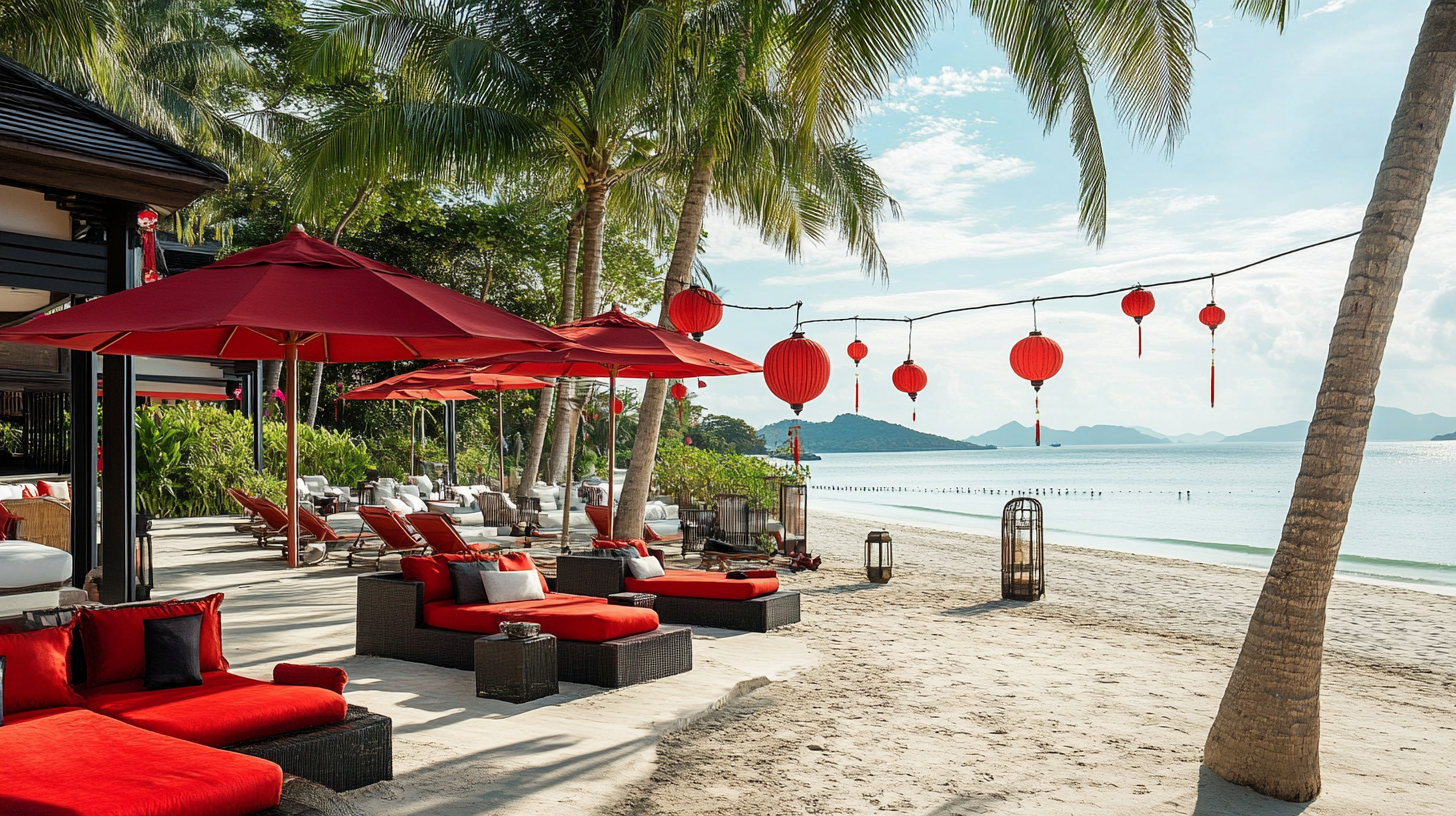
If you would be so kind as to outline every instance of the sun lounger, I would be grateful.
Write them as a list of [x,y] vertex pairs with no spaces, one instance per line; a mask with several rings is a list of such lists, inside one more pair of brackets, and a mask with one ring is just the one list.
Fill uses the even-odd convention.
[[434,554],[484,553],[501,549],[498,544],[468,543],[459,535],[450,516],[444,513],[413,513],[406,516],[408,522],[430,547]]
[[557,561],[557,591],[578,595],[604,597],[621,592],[649,593],[657,596],[653,607],[662,622],[748,631],[762,632],[800,621],[800,596],[798,592],[781,590],[776,578],[729,579],[726,574],[691,570],[669,570],[661,578],[637,579],[630,577],[624,559],[598,556],[558,556]]
[[378,536],[378,540],[367,543],[356,541],[348,551],[348,566],[352,567],[355,556],[373,557],[376,571],[385,555],[394,554],[403,556],[424,554],[428,546],[427,542],[417,537],[401,515],[383,507],[362,506],[358,508],[359,517]]

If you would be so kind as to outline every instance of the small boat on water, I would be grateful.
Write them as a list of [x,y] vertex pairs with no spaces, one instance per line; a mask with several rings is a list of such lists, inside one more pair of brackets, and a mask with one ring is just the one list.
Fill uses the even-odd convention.
[[1050,447],[1057,448],[1061,447],[1063,443],[1050,443]]

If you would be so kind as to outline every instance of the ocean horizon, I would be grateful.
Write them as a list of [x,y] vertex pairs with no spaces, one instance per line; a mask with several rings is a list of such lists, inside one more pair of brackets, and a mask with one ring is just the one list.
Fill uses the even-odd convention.
[[[1045,539],[1048,543],[1126,552],[1266,571],[1278,544],[1303,449],[1302,443],[1222,443],[1215,445],[1152,445],[1003,448],[998,450],[822,454],[823,460],[810,463],[810,514],[819,509],[881,523],[914,525],[1000,537],[1000,513],[1006,502],[1023,494],[1043,503]],[[1456,595],[1456,444],[1441,442],[1381,442],[1368,445],[1337,568],[1337,578],[1391,584]]]

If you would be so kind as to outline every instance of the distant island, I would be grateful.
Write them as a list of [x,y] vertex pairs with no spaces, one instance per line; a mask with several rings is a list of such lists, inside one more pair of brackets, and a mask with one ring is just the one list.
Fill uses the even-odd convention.
[[[1082,426],[1073,431],[1060,430],[1043,425],[1042,430],[1042,444],[1087,445],[1169,444],[1168,437],[1154,437],[1129,427],[1108,425]],[[1013,421],[994,430],[965,439],[967,443],[1005,447],[1027,447],[1035,445],[1035,429]]]
[[802,450],[818,453],[897,452],[947,450],[988,450],[991,446],[960,441],[913,430],[897,424],[853,414],[842,414],[830,422],[801,422],[785,420],[764,427],[758,430],[770,450],[786,444],[788,427],[799,424]]
[[[1041,443],[1073,446],[1084,445],[1198,444],[1268,442],[1303,442],[1310,422],[1302,420],[1281,425],[1264,427],[1243,433],[1228,436],[1215,432],[1166,435],[1147,427],[1106,425],[1082,426],[1072,432],[1043,426]],[[1430,413],[1418,415],[1396,408],[1377,406],[1372,414],[1369,441],[1456,441],[1456,418]],[[1016,422],[1010,422],[997,429],[966,438],[965,442],[1003,447],[1028,447],[1035,444],[1034,429]]]

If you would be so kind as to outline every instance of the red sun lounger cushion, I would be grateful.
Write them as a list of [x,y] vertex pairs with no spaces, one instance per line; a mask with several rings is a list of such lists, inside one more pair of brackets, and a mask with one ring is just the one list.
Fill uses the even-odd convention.
[[671,570],[661,577],[647,579],[625,578],[626,591],[655,594],[662,596],[730,600],[747,600],[779,591],[778,576],[736,580],[728,579],[725,574],[692,570]]
[[[3,712],[6,716],[6,726],[11,722],[10,716],[24,711],[79,705],[83,702],[70,685],[70,655],[74,625],[73,621],[63,626],[12,634],[0,635],[0,654],[6,657],[3,696]],[[0,768],[4,768],[3,754],[0,754]]]
[[660,625],[655,611],[636,607],[611,605],[603,599],[552,593],[545,600],[494,604],[455,605],[452,601],[425,604],[424,617],[427,625],[438,628],[485,634],[498,634],[500,621],[534,622],[541,625],[542,632],[564,640],[602,642],[655,630]]
[[172,601],[151,605],[99,609],[85,608],[80,616],[79,630],[86,662],[87,686],[92,688],[142,677],[145,671],[144,621],[149,619],[186,616],[201,613],[203,617],[201,636],[200,667],[203,672],[226,670],[229,665],[222,654],[220,617],[219,610],[224,595],[215,594],[204,598],[191,601]]
[[278,765],[258,758],[209,748],[142,730],[88,711],[74,710],[47,717],[0,726],[0,757],[4,757],[4,785],[0,787],[0,813],[12,816],[243,816],[279,805],[283,772]]
[[281,686],[223,672],[204,672],[202,685],[150,691],[142,691],[142,679],[131,680],[86,691],[87,709],[151,731],[213,747],[220,747],[344,720],[347,712],[344,698],[333,691],[307,686]]

